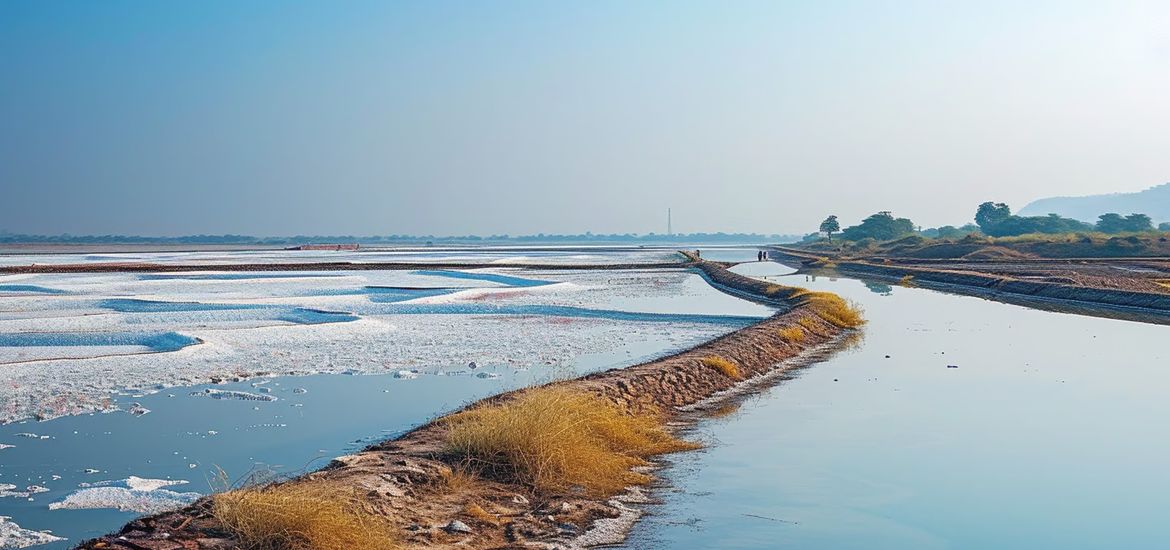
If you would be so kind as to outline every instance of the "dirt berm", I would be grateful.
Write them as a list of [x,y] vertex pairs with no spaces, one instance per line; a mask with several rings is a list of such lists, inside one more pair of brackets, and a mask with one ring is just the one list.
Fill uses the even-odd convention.
[[981,297],[1040,309],[1161,324],[1170,324],[1170,294],[1082,286],[1056,282],[1028,280],[1002,275],[978,273],[978,263],[962,271],[938,269],[872,262],[863,260],[826,258],[815,254],[783,247],[774,247],[771,254],[780,261],[808,269],[829,268],[845,275],[887,281]]

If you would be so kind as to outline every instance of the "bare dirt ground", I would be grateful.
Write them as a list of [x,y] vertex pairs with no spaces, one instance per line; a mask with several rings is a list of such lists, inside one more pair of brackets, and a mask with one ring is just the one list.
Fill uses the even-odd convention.
[[918,267],[954,271],[978,273],[1029,280],[1066,284],[1092,288],[1111,289],[1170,294],[1170,260],[1109,259],[1108,260],[1080,261],[1075,260],[1056,262],[1024,260],[971,263],[959,261],[951,262],[942,261],[925,263],[901,260],[896,263],[901,266]]
[[963,258],[918,258],[905,256],[852,254],[827,254],[819,250],[808,250],[786,247],[777,247],[778,251],[791,254],[799,259],[808,259],[820,255],[835,263],[846,262],[859,262],[879,266],[888,266],[900,268],[943,271],[1066,285],[1096,289],[1109,289],[1148,293],[1170,294],[1170,258],[1154,257],[1113,257],[1057,258],[1014,256],[1006,254],[969,255]]

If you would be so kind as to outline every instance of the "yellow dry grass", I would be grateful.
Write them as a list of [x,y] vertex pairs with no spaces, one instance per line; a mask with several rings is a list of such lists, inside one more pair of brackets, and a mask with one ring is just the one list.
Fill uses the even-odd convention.
[[213,500],[213,514],[226,529],[234,535],[241,548],[252,550],[345,550],[349,549],[390,550],[401,548],[397,541],[399,533],[387,518],[365,510],[354,496],[337,487],[312,482],[280,484],[239,489],[216,495]]
[[447,493],[466,493],[481,485],[481,480],[473,473],[462,467],[458,467],[440,471],[440,480]]
[[819,317],[840,328],[856,328],[865,323],[861,308],[857,305],[848,301],[833,293],[805,291],[796,295],[798,305],[804,306]]
[[912,288],[916,286],[913,275],[904,275],[899,281],[899,285],[905,287]]
[[740,368],[735,362],[721,357],[712,355],[703,358],[699,361],[705,366],[713,368],[727,376],[738,380],[743,378]]
[[636,417],[626,408],[593,394],[559,387],[530,389],[503,403],[480,407],[451,416],[445,421],[449,427],[447,450],[455,458],[485,474],[528,485],[541,491],[578,491],[593,496],[611,495],[623,491],[627,486],[648,483],[648,475],[630,471],[635,466],[644,465],[649,456],[697,448],[693,444],[677,439],[664,429],[659,415],[640,412]]
[[500,519],[496,516],[488,512],[478,504],[472,503],[465,506],[464,511],[465,515],[477,521],[494,525],[499,525]]
[[804,329],[800,326],[788,326],[777,331],[777,333],[782,340],[789,343],[798,343],[804,341],[806,335]]
[[823,325],[818,324],[812,317],[805,316],[798,319],[797,323],[809,333],[815,334],[819,336],[825,336],[826,333],[823,329]]

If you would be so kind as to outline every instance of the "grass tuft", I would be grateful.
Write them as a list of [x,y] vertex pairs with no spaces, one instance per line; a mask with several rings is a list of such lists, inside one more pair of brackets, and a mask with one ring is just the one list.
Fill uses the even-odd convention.
[[865,323],[861,308],[856,304],[848,301],[835,294],[826,292],[813,292],[809,291],[799,295],[798,304],[805,306],[812,312],[826,321],[840,328],[857,328]]
[[912,275],[907,274],[902,277],[899,281],[899,285],[903,287],[912,288],[917,286]]
[[445,419],[449,427],[447,452],[485,475],[525,484],[542,491],[573,491],[595,496],[616,495],[628,486],[648,483],[649,476],[631,471],[632,467],[646,464],[646,458],[659,454],[694,449],[696,445],[677,439],[664,429],[659,415],[640,413],[634,416],[627,408],[590,393],[554,387],[547,387],[528,390],[507,401],[462,412]]
[[213,499],[213,515],[238,540],[240,547],[249,550],[343,550],[357,548],[376,550],[391,550],[401,548],[398,542],[398,531],[385,517],[366,511],[357,499],[333,486],[328,486],[318,483],[289,483],[239,489],[216,495]]
[[780,338],[787,343],[799,343],[804,341],[806,336],[804,329],[800,326],[788,326],[777,331]]
[[500,519],[496,516],[488,512],[478,504],[472,503],[465,506],[464,511],[465,515],[477,521],[498,526],[500,523]]
[[713,368],[719,371],[728,377],[739,380],[743,378],[740,368],[735,362],[718,356],[709,356],[701,359],[700,362],[705,366]]
[[447,493],[455,494],[458,493],[466,493],[480,486],[481,482],[480,478],[474,473],[463,467],[458,467],[440,471],[440,482]]

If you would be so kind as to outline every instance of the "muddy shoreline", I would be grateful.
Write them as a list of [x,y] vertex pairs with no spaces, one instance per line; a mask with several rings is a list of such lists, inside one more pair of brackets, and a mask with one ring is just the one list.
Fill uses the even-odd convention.
[[[352,489],[368,510],[392,519],[402,528],[404,546],[412,548],[570,548],[620,540],[637,516],[638,491],[607,499],[537,491],[516,483],[487,479],[453,490],[444,480],[451,477],[452,465],[444,450],[448,425],[438,418],[395,439],[377,444],[352,455],[339,457],[322,470],[302,476],[298,481]],[[806,365],[847,344],[843,336],[853,333],[817,316],[806,305],[794,305],[772,317],[693,348],[649,362],[546,385],[591,393],[636,410],[644,408],[662,411],[673,428],[683,429],[701,418],[697,410],[782,378],[783,373]],[[211,514],[211,498],[204,498],[185,509],[134,520],[118,533],[82,543],[79,549],[149,549],[233,548],[233,541]],[[730,272],[720,263],[691,258],[687,264],[721,289],[776,306],[778,286]],[[736,361],[743,379],[732,378],[701,362],[713,355]],[[464,410],[506,402],[526,390],[517,390],[469,404]],[[806,337],[798,341],[781,336],[780,329],[800,326]],[[471,505],[489,514],[468,514]]]
[[896,264],[879,263],[862,260],[825,258],[814,253],[781,247],[771,247],[771,252],[779,261],[809,272],[823,271],[827,273],[835,272],[845,275],[919,287],[972,296],[1044,310],[1159,324],[1170,324],[1170,294],[1145,292],[1113,288],[1101,288],[1046,281],[1019,279],[1007,275],[979,272],[977,264],[961,271]]

